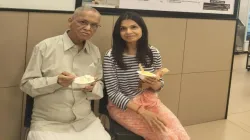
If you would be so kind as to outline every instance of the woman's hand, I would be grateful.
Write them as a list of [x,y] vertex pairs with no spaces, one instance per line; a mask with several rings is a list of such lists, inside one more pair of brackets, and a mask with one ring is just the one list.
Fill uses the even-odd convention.
[[143,107],[136,104],[131,100],[130,100],[127,105],[128,108],[132,110],[141,115],[150,126],[151,130],[154,131],[153,127],[154,128],[155,127],[161,131],[165,131],[165,127],[167,126],[166,120],[165,122],[163,118],[162,120],[158,115],[154,113],[144,109]]
[[160,89],[161,87],[161,83],[158,79],[157,81],[157,78],[153,77],[146,77],[141,81],[145,82],[142,84],[147,84],[145,85],[151,88],[156,91]]
[[159,131],[163,132],[165,131],[165,127],[168,125],[165,123],[165,121],[158,117],[159,116],[154,113],[144,109],[145,108],[140,108],[138,111],[140,115],[144,116],[143,117],[150,126],[150,129],[151,127],[153,132],[154,130],[154,125]]

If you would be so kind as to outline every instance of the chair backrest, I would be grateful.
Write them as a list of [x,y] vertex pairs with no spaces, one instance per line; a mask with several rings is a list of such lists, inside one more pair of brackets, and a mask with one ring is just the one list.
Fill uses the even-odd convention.
[[26,105],[25,114],[24,123],[24,127],[25,127],[29,128],[31,124],[31,119],[33,107],[34,100],[31,96],[27,95],[26,98]]
[[101,100],[100,98],[99,105],[99,113],[103,114],[108,115],[107,105],[108,103],[108,97],[106,89],[106,86],[104,86],[103,94],[104,94],[103,98]]

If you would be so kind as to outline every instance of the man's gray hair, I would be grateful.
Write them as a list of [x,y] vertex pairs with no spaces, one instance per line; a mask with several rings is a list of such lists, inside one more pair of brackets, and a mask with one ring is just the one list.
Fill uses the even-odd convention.
[[74,12],[73,17],[78,16],[81,12],[85,11],[89,11],[98,12],[96,13],[100,14],[99,11],[92,7],[88,5],[83,5],[83,6],[76,8]]

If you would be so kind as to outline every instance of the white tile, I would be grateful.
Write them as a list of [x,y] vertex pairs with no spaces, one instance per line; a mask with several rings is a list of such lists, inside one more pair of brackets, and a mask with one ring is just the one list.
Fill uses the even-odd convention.
[[240,70],[244,69],[244,71],[246,67],[247,55],[246,54],[242,54],[240,55],[235,55],[234,58],[234,68],[233,66],[234,72],[236,70]]
[[250,133],[250,111],[247,112],[234,114],[229,116],[228,115],[228,120],[235,124],[244,129]]
[[230,95],[229,110],[228,114],[230,115],[232,114],[239,113],[243,112],[250,111],[250,85],[249,87],[250,79],[250,72],[247,71],[245,67],[246,67],[246,55],[236,55],[234,59],[234,68],[232,77],[231,90]]
[[190,136],[191,138],[191,140],[249,140],[250,138],[250,133],[249,133],[243,129],[227,120],[220,120],[222,121],[218,121],[201,124],[190,126],[185,127],[185,128]]

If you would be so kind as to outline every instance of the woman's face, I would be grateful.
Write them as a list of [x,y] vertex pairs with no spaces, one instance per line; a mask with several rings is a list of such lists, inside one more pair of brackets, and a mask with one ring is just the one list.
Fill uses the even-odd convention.
[[129,19],[128,20],[124,20],[121,22],[120,33],[122,39],[128,43],[136,43],[142,36],[142,31],[141,27],[134,21]]

